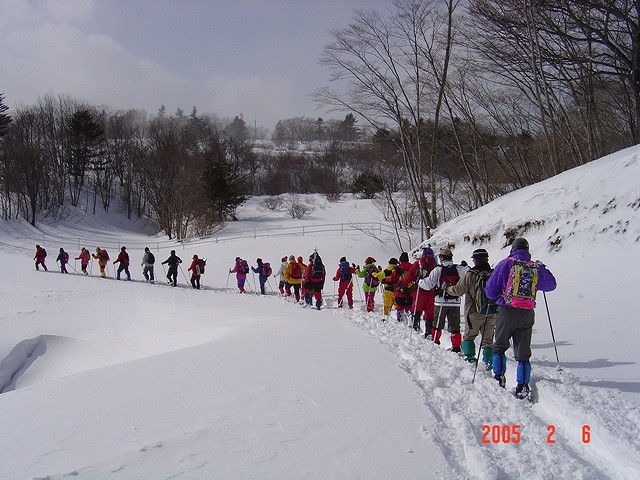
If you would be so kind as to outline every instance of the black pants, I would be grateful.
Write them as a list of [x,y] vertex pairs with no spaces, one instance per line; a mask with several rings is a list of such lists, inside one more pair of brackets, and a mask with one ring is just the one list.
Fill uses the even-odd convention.
[[168,272],[167,277],[169,281],[173,283],[173,286],[177,286],[177,275],[178,267],[176,266],[170,266],[168,270]]
[[200,289],[200,275],[195,275],[191,277],[191,283],[193,288],[196,289]]

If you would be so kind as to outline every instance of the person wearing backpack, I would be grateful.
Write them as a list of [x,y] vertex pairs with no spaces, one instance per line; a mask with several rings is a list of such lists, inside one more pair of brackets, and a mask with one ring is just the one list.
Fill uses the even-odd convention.
[[309,263],[305,270],[304,284],[306,305],[312,306],[312,297],[315,298],[315,305],[317,310],[320,310],[323,302],[322,297],[322,291],[326,277],[326,270],[320,256],[316,251],[309,258]]
[[369,313],[374,311],[375,303],[375,294],[381,281],[374,275],[380,271],[375,264],[376,260],[372,257],[367,257],[361,270],[359,266],[356,269],[356,273],[359,277],[364,279],[363,284],[363,289],[366,306],[366,311]]
[[384,287],[383,306],[383,315],[382,321],[385,322],[389,316],[390,312],[394,305],[394,299],[395,283],[391,278],[394,270],[399,263],[397,258],[391,258],[387,267],[376,274],[376,276]]
[[[432,290],[424,290],[418,287],[415,292],[414,306],[413,311],[413,327],[416,332],[420,329],[420,321],[424,312],[425,328],[424,338],[429,338],[433,326],[434,314],[434,304],[435,292]],[[427,278],[436,265],[433,251],[430,246],[422,249],[421,256],[412,266],[409,274],[417,286],[420,280]]]
[[170,250],[170,256],[161,264],[168,264],[168,270],[167,275],[168,283],[175,287],[177,286],[178,268],[182,261],[176,254],[175,250]]
[[284,271],[285,283],[285,293],[287,297],[292,295],[291,289],[293,286],[296,302],[300,302],[300,290],[306,267],[302,261],[302,257],[298,257],[298,261],[293,255],[289,255],[289,261]]
[[46,250],[39,245],[36,245],[36,251],[34,257],[36,270],[39,270],[39,266],[42,265],[44,271],[48,271],[46,266],[45,263],[45,259],[47,255]]
[[201,260],[196,253],[192,258],[192,262],[188,268],[188,271],[191,271],[191,275],[190,282],[193,289],[201,289],[200,278],[202,274],[200,267]]
[[81,262],[81,271],[82,271],[84,275],[88,275],[87,267],[89,264],[91,257],[90,252],[84,247],[82,247],[81,252],[80,252],[78,257],[75,257],[75,260],[80,260]]
[[269,262],[263,262],[262,258],[257,258],[256,262],[257,266],[251,268],[253,272],[258,274],[261,295],[265,295],[265,285],[272,272]]
[[389,281],[395,285],[394,294],[394,301],[396,310],[397,322],[403,322],[403,312],[406,312],[405,315],[410,315],[413,304],[413,295],[415,283],[411,275],[411,271],[412,265],[409,260],[409,256],[407,252],[402,252],[399,258],[399,263],[394,270]]
[[119,263],[120,264],[117,270],[116,280],[120,280],[120,275],[123,270],[127,276],[127,280],[129,281],[131,280],[131,276],[128,268],[130,263],[129,255],[126,251],[126,247],[123,246],[116,260],[113,264]]
[[154,283],[154,270],[155,258],[154,254],[150,251],[149,247],[145,247],[141,265],[143,268],[143,275],[146,281],[149,281],[150,283]]
[[96,247],[96,253],[91,256],[98,261],[100,273],[101,278],[106,278],[105,269],[110,258],[108,252],[104,249],[99,248],[101,247]]
[[426,290],[435,290],[434,310],[434,324],[431,332],[434,343],[439,344],[446,320],[451,337],[452,351],[457,353],[461,352],[462,337],[460,331],[460,310],[461,302],[459,297],[449,295],[445,293],[447,287],[457,284],[460,278],[465,275],[467,268],[453,263],[453,252],[448,248],[442,248],[438,254],[439,264],[431,272],[428,277],[419,281],[419,288]]
[[529,242],[524,238],[517,238],[512,242],[510,255],[497,264],[485,287],[486,296],[494,300],[498,306],[493,347],[493,369],[494,377],[499,383],[501,387],[505,387],[506,358],[505,353],[513,340],[514,355],[517,365],[516,374],[517,384],[515,393],[518,398],[527,398],[531,392],[529,388],[531,369],[530,363],[532,330],[535,320],[535,298],[537,291],[553,291],[557,285],[556,278],[540,261],[532,262],[529,250]]
[[495,302],[489,300],[484,291],[488,279],[492,272],[489,262],[489,253],[483,248],[474,250],[471,257],[474,265],[460,280],[457,284],[446,288],[446,293],[455,296],[465,295],[464,309],[467,326],[463,339],[461,348],[466,360],[470,362],[476,362],[475,341],[478,334],[482,334],[480,345],[482,349],[482,360],[488,371],[492,368],[493,351],[492,346],[496,315],[496,309]]
[[56,259],[56,262],[59,262],[61,271],[61,273],[68,273],[66,266],[69,260],[69,256],[67,252],[62,248],[59,249],[59,254]]
[[239,257],[235,257],[235,264],[233,268],[229,270],[229,273],[235,273],[236,275],[237,286],[240,293],[245,293],[245,288],[246,277],[250,270],[247,261]]
[[346,259],[346,257],[341,257],[339,263],[336,273],[333,278],[333,281],[339,281],[338,288],[338,307],[343,308],[343,299],[346,294],[346,296],[349,310],[353,308],[353,275],[356,271],[355,264],[349,265],[349,263]]
[[285,289],[286,283],[285,279],[284,272],[288,264],[287,257],[283,256],[281,259],[281,263],[280,267],[278,271],[274,276],[278,276],[279,278],[278,286],[279,292],[281,296],[285,295]]

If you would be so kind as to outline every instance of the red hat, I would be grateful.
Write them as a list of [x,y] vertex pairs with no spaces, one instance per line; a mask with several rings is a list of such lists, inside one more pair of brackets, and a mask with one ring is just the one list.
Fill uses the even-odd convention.
[[377,262],[376,261],[376,259],[370,256],[366,258],[365,263],[365,264],[369,264]]

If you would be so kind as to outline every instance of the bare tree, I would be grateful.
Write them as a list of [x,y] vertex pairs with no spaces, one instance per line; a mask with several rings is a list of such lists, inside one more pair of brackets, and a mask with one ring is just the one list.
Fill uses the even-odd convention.
[[334,108],[356,112],[376,130],[384,129],[388,123],[399,132],[396,145],[402,154],[411,192],[420,209],[422,229],[438,225],[433,157],[430,161],[431,202],[426,200],[424,187],[426,138],[421,127],[424,117],[429,114],[436,118],[430,135],[432,155],[446,81],[452,43],[453,13],[457,5],[455,1],[445,1],[445,11],[441,9],[443,2],[410,0],[396,0],[393,4],[395,9],[386,18],[376,11],[356,11],[354,20],[347,28],[331,31],[335,41],[324,48],[321,63],[329,68],[332,82],[338,83],[338,88],[322,88],[315,93],[316,101]]

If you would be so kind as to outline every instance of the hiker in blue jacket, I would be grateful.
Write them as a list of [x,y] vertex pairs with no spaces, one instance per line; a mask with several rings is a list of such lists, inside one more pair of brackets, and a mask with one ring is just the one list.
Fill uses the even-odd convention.
[[254,273],[258,274],[259,281],[261,294],[264,295],[265,293],[265,285],[269,278],[272,272],[269,262],[263,262],[262,258],[257,258],[256,261],[257,266],[255,267],[252,266],[251,268]]
[[505,387],[506,358],[505,353],[513,339],[514,356],[517,362],[517,385],[515,394],[519,398],[527,398],[530,393],[529,385],[531,369],[530,363],[532,330],[535,318],[535,297],[537,290],[552,291],[557,287],[556,279],[546,266],[538,261],[532,263],[528,240],[517,237],[512,243],[509,257],[498,263],[486,284],[485,291],[488,298],[494,299],[498,307],[493,348],[493,369],[494,377],[499,383],[501,387]]

